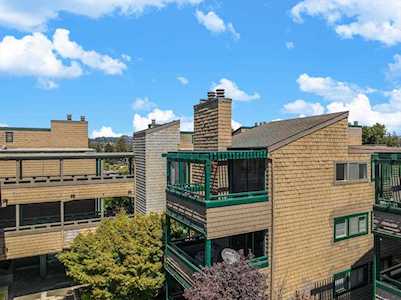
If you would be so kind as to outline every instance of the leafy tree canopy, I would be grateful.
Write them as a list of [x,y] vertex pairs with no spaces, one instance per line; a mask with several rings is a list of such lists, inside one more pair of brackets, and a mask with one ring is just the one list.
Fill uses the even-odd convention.
[[184,291],[184,297],[189,300],[246,300],[250,299],[255,300],[267,300],[267,279],[265,274],[254,268],[249,265],[246,259],[242,257],[239,262],[233,264],[223,263],[218,263],[209,268],[204,268],[201,272],[193,274],[195,285]]
[[386,145],[392,147],[396,146],[400,146],[401,142],[401,140],[399,136],[398,136],[394,133],[392,134],[387,131],[386,127],[382,124],[377,123],[372,126],[364,126],[362,129],[362,140],[363,144],[379,144]]
[[155,299],[164,282],[162,239],[163,234],[162,225],[162,217],[156,214],[144,215],[138,215],[130,219],[127,214],[121,213],[114,219],[104,220],[94,233],[80,234],[73,242],[70,249],[58,256],[61,262],[65,265],[68,275],[77,282],[88,286],[92,299],[99,300],[126,300],[130,299],[141,300]]

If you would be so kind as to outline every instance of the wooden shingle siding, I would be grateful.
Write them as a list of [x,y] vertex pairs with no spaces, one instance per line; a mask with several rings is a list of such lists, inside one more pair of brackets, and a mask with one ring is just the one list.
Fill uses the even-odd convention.
[[[6,145],[8,149],[21,148],[88,148],[88,123],[85,121],[71,121],[63,120],[65,121],[52,120],[50,129],[24,129],[2,128],[0,131],[0,146]],[[5,136],[7,132],[13,132],[13,143],[6,143]]]
[[225,150],[231,146],[232,140],[231,117],[231,99],[223,98],[206,101],[194,106],[194,150]]
[[18,204],[39,203],[52,201],[88,199],[110,197],[122,197],[133,196],[134,184],[132,180],[128,180],[125,182],[89,183],[71,184],[50,184],[43,186],[23,187],[25,186],[2,186],[1,200],[9,205]]
[[[347,118],[314,132],[270,153],[272,159],[273,189],[272,203],[274,212],[272,233],[273,231],[273,259],[272,263],[273,289],[277,289],[284,282],[286,293],[284,299],[294,296],[295,290],[311,285],[320,280],[331,277],[334,273],[349,269],[356,264],[370,259],[369,252],[374,244],[370,234],[334,243],[334,218],[356,213],[371,212],[374,194],[374,184],[370,182],[365,182],[346,184],[334,184],[335,168],[334,161],[357,161],[370,162],[370,155],[348,155]],[[367,177],[370,178],[370,163]]]
[[208,239],[215,239],[223,237],[258,231],[268,229],[270,214],[270,208],[267,202],[262,202],[260,203],[246,204],[207,209],[206,216],[207,214],[207,233]]

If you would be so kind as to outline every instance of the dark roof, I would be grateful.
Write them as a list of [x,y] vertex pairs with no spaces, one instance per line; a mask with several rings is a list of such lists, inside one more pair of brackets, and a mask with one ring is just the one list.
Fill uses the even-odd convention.
[[254,128],[233,136],[232,149],[268,148],[271,152],[272,151],[298,139],[317,130],[325,127],[348,117],[348,112],[340,112],[338,113],[327,114],[316,116],[291,119],[279,121],[274,121]]

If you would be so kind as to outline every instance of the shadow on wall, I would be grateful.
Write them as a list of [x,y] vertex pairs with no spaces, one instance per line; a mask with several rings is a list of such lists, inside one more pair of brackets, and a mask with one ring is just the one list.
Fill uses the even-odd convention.
[[[351,300],[372,299],[372,278],[371,276],[372,270],[373,248],[354,263],[349,270],[344,270],[330,278],[314,283],[313,287],[310,294],[310,298],[306,298],[304,299],[319,300]],[[352,288],[352,284],[356,285]],[[334,278],[334,277],[336,277],[336,283]]]

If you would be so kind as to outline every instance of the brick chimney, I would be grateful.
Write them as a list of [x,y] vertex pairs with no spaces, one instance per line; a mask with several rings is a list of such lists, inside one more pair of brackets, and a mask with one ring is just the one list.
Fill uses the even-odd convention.
[[193,135],[194,150],[197,151],[207,150],[214,151],[223,151],[232,145],[232,129],[231,125],[232,113],[232,100],[225,97],[225,91],[222,89],[218,89],[214,92],[208,92],[208,99],[200,99],[200,103],[194,106],[194,137]]

